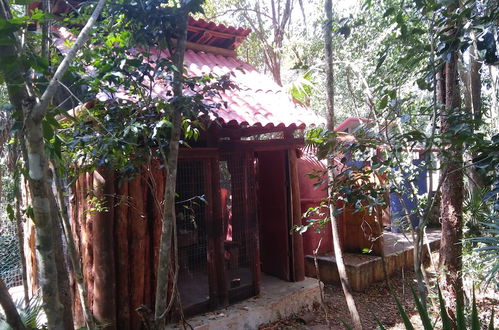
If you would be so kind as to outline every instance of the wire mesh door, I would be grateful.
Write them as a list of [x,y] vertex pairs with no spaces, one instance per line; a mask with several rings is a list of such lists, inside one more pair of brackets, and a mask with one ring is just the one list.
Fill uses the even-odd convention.
[[177,172],[177,188],[176,206],[179,272],[178,281],[179,293],[184,309],[194,308],[207,304],[210,298],[207,255],[207,210],[208,204],[205,197],[206,191],[211,188],[205,169],[205,163],[201,160],[179,160]]
[[255,190],[253,173],[254,159],[247,154],[241,153],[232,153],[222,157],[220,163],[220,190],[221,194],[224,236],[224,264],[227,280],[227,285],[229,292],[229,301],[234,302],[254,295],[258,289],[256,280],[258,275],[257,258],[258,249],[257,238],[257,222],[255,208]]

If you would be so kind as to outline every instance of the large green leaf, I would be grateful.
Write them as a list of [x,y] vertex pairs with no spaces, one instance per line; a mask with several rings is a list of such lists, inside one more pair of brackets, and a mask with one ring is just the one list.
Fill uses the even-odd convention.
[[475,294],[475,290],[473,286],[472,297],[472,304],[471,323],[471,329],[474,330],[479,330],[481,329],[481,325],[478,314],[478,310],[476,302]]
[[414,327],[411,322],[409,316],[401,304],[397,297],[393,294],[392,295],[396,303],[398,311],[402,318],[405,326],[407,330],[414,330]]
[[412,285],[411,284],[410,288],[418,311],[423,325],[425,330],[433,330],[433,326],[431,321],[429,315],[427,307],[423,305],[415,291]]
[[453,328],[452,323],[446,309],[445,301],[444,300],[439,286],[438,289],[438,294],[440,311],[440,315],[442,322],[442,329],[445,330],[452,330]]

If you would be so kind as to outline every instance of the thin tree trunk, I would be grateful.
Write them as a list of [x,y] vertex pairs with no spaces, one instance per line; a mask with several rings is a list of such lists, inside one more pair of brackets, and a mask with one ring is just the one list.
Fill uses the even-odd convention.
[[[463,305],[462,276],[461,278],[462,262],[462,248],[461,244],[462,234],[462,211],[464,190],[462,165],[463,163],[463,157],[461,149],[451,137],[451,142],[446,151],[448,156],[445,158],[444,163],[441,203],[441,215],[442,231],[439,266],[443,282],[443,291],[447,301],[451,318],[455,317],[454,311],[458,300]],[[444,88],[440,88],[440,102],[445,104],[445,112],[442,118],[442,133],[448,132],[450,123],[448,118],[460,105],[460,100],[457,79],[457,55],[453,54],[449,62],[446,63],[444,68],[445,72],[444,76],[445,80],[440,82],[445,84]]]
[[0,304],[5,312],[7,323],[15,330],[25,330],[26,328],[23,323],[21,319],[14,303],[2,278],[0,278]]
[[63,309],[63,320],[65,329],[73,329],[74,327],[72,308],[73,297],[70,284],[69,273],[66,249],[63,243],[63,230],[58,206],[51,187],[51,193],[49,196],[51,200],[51,213],[54,218],[53,232],[54,246],[55,248],[54,253],[57,270],[58,282],[57,283],[61,302]]
[[[346,300],[350,315],[354,324],[354,330],[362,329],[362,323],[353,296],[352,291],[347,274],[343,258],[339,235],[338,222],[335,215],[335,202],[333,197],[334,183],[334,157],[333,153],[334,147],[334,138],[332,135],[329,139],[330,147],[327,159],[328,165],[328,190],[330,217],[332,230],[334,252],[339,275],[342,287]],[[325,0],[326,21],[324,34],[325,34],[326,75],[327,107],[327,128],[330,135],[334,130],[334,76],[332,46],[332,31],[331,24],[333,20],[332,15],[332,0]]]
[[489,65],[489,72],[491,80],[492,99],[492,103],[490,109],[490,116],[492,119],[492,131],[499,131],[499,66]]
[[[21,212],[22,198],[22,194],[20,176],[21,175],[19,170],[15,168],[11,169],[16,171],[15,178],[16,199],[15,206],[16,224],[19,250],[21,258],[22,276],[24,299],[26,308],[29,304],[29,293],[27,277],[27,270],[25,253],[24,248],[24,239],[23,220]],[[16,141],[13,147],[13,151],[14,167],[18,166],[19,156],[19,137],[17,134]]]
[[[164,160],[167,164],[167,170],[165,184],[164,209],[159,252],[158,269],[156,288],[155,313],[155,327],[158,329],[164,329],[167,311],[168,283],[172,265],[171,260],[172,236],[175,220],[176,222],[175,205],[175,199],[179,143],[181,132],[182,111],[181,104],[177,103],[174,108],[171,133],[168,154]],[[187,21],[188,17],[187,10],[181,6],[181,12],[178,18],[177,37],[177,43],[175,52],[173,55],[174,63],[178,69],[174,72],[173,89],[174,97],[181,98],[183,91],[183,74],[182,72],[187,34]],[[176,284],[172,283],[175,289]]]
[[[473,131],[479,129],[482,117],[481,102],[481,78],[480,71],[482,66],[481,62],[477,61],[478,55],[475,44],[471,44],[468,51],[469,55],[469,63],[470,71],[465,70],[465,64],[459,68],[459,74],[464,87],[463,91],[465,108],[469,110],[470,116],[475,122],[472,126]],[[473,196],[479,194],[481,189],[484,185],[484,177],[472,166],[466,169],[470,182],[469,186]],[[467,159],[471,160],[477,156],[477,152],[473,152],[467,155]],[[465,61],[464,55],[460,60]]]
[[24,103],[24,112],[27,117],[25,120],[28,157],[25,161],[29,163],[29,178],[28,180],[33,208],[36,231],[36,236],[37,258],[44,303],[44,308],[46,312],[48,321],[48,327],[51,329],[64,329],[64,308],[60,301],[59,284],[55,252],[55,249],[62,249],[62,246],[55,246],[54,237],[55,227],[57,224],[57,216],[52,208],[50,187],[48,185],[48,163],[45,154],[42,127],[40,121],[34,121],[31,115],[35,104],[33,99],[30,103],[28,98]]
[[76,283],[81,306],[82,308],[86,326],[90,330],[95,329],[94,319],[89,307],[87,292],[84,282],[84,277],[81,265],[81,258],[78,253],[72,233],[68,210],[64,198],[65,191],[63,188],[62,181],[59,172],[59,168],[54,164],[54,179],[58,196],[59,206],[61,213],[61,218],[67,245],[69,258],[71,263]]

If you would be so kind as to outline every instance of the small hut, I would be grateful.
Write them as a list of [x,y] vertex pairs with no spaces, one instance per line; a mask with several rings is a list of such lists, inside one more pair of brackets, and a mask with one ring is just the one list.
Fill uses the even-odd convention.
[[[179,271],[178,286],[184,314],[190,315],[218,308],[257,295],[261,289],[262,276],[273,276],[285,281],[300,281],[304,279],[304,260],[302,236],[292,232],[292,226],[301,224],[300,190],[297,166],[297,148],[303,144],[303,138],[295,138],[295,132],[324,121],[294,99],[268,77],[236,57],[235,49],[249,34],[250,30],[219,25],[190,18],[185,57],[185,67],[189,75],[196,76],[212,73],[218,75],[229,74],[238,88],[220,93],[221,100],[227,105],[216,110],[208,129],[203,132],[193,148],[182,148],[179,153],[176,208],[177,220],[176,227]],[[109,328],[126,329],[141,329],[141,321],[136,309],[142,305],[152,308],[154,304],[158,254],[161,228],[161,204],[164,194],[165,171],[156,162],[144,165],[143,172],[131,180],[119,177],[119,173],[107,167],[79,175],[72,189],[70,208],[74,239],[81,256],[91,308],[98,319],[109,324]],[[76,285],[73,285],[75,323],[82,326],[83,320]],[[94,200],[104,201],[105,208],[95,208]],[[31,272],[35,278],[36,264],[31,257]],[[270,133],[279,138],[258,139]]]

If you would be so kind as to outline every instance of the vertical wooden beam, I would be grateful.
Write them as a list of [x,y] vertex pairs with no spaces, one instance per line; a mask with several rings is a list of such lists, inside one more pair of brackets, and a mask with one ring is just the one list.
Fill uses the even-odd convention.
[[257,211],[256,175],[255,160],[255,156],[254,152],[247,152],[245,165],[246,169],[246,177],[248,181],[247,191],[248,215],[248,226],[249,230],[248,234],[250,243],[249,246],[251,252],[251,259],[254,293],[255,295],[260,293],[261,281],[261,267],[260,256],[259,233],[259,229]]
[[92,231],[92,216],[91,211],[92,205],[88,202],[92,197],[93,173],[84,173],[82,176],[82,188],[81,197],[82,205],[81,209],[82,225],[82,248],[83,270],[86,281],[89,305],[93,311],[93,294],[94,290],[93,285],[94,278],[93,273],[93,255],[92,246],[93,242]]
[[[81,240],[80,229],[79,206],[80,204],[78,200],[79,192],[81,185],[80,178],[77,178],[74,184],[70,188],[70,216],[72,235],[75,243],[75,247],[79,255],[81,255]],[[81,301],[74,276],[74,272],[71,272],[72,284],[72,290],[74,295],[73,304],[73,315],[76,328],[80,328],[84,325],[83,312],[80,301]]]
[[116,329],[116,300],[115,296],[116,288],[114,261],[114,244],[113,240],[114,214],[114,174],[113,170],[107,167],[100,167],[93,173],[93,188],[96,202],[98,205],[93,206],[98,209],[93,216],[93,226],[92,230],[93,236],[94,280],[94,303],[93,310],[96,320],[103,325],[103,329]]
[[144,300],[143,304],[150,307],[152,306],[153,302],[151,298],[151,289],[152,281],[151,277],[153,265],[152,254],[152,250],[151,231],[153,223],[153,197],[153,193],[150,189],[149,185],[147,182],[149,179],[147,173],[143,179],[142,190],[145,227],[144,236]]
[[129,266],[129,236],[128,232],[129,222],[129,192],[128,187],[129,183],[126,178],[122,178],[122,182],[117,182],[117,202],[115,212],[115,221],[114,248],[116,253],[115,257],[117,301],[116,307],[117,319],[117,325],[118,329],[126,330],[130,330],[130,305],[129,282],[130,267]]
[[227,276],[224,261],[224,232],[220,188],[220,170],[219,157],[215,158],[210,158],[210,165],[211,169],[209,173],[211,177],[211,187],[208,201],[211,205],[211,220],[208,226],[211,227],[213,238],[209,247],[214,263],[217,281],[217,288],[216,292],[219,307],[224,307],[228,305],[228,291]]
[[[295,148],[288,150],[289,174],[291,199],[290,197],[291,206],[290,209],[292,213],[292,226],[300,226],[302,216],[301,212],[299,179],[297,165],[297,156]],[[292,248],[293,258],[293,277],[294,281],[300,281],[304,280],[305,274],[303,243],[303,237],[297,232],[293,230],[293,238],[292,240],[293,244]]]
[[145,279],[144,275],[145,261],[145,243],[146,223],[143,206],[142,183],[142,178],[139,176],[129,182],[130,207],[129,210],[129,231],[130,243],[129,247],[130,269],[130,281],[129,285],[130,295],[131,329],[139,329],[141,325],[141,319],[135,310],[144,303],[144,283]]

